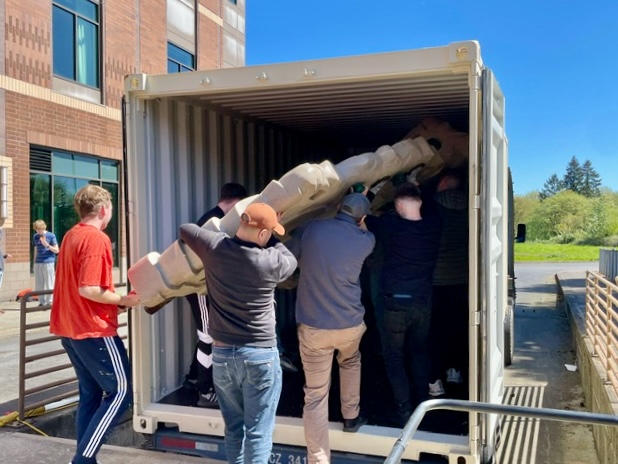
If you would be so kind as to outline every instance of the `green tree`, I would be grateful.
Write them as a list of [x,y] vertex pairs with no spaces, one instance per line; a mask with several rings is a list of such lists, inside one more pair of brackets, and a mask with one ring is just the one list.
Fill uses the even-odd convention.
[[584,240],[586,244],[597,245],[602,245],[604,238],[610,234],[609,209],[609,203],[605,197],[593,199],[591,208],[585,224],[585,231]]
[[564,189],[572,191],[576,193],[581,193],[582,185],[583,187],[584,173],[582,167],[579,162],[574,155],[567,166],[565,174],[562,181],[563,187]]
[[522,223],[527,224],[531,218],[539,204],[539,194],[536,192],[531,192],[525,195],[518,195],[514,196],[514,224],[516,225]]
[[556,194],[564,189],[563,183],[556,174],[552,174],[552,175],[545,183],[543,189],[539,193],[539,197],[541,201]]
[[587,197],[600,197],[600,189],[602,182],[600,176],[596,170],[594,169],[590,160],[586,160],[582,166],[583,175],[581,189],[579,193]]
[[585,197],[570,190],[565,190],[539,203],[538,207],[534,211],[528,223],[528,235],[531,240],[555,240],[562,243],[566,243],[571,242],[583,235],[588,207],[588,201]]

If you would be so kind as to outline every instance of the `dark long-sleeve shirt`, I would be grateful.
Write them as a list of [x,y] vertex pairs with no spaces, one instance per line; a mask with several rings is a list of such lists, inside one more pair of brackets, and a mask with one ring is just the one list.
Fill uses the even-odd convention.
[[375,233],[376,237],[382,248],[383,258],[381,276],[381,293],[386,294],[412,294],[418,290],[419,286],[431,285],[434,270],[437,258],[442,228],[442,222],[439,215],[432,212],[417,221],[404,219],[395,213],[386,213],[379,217],[368,216],[365,221],[369,230]]
[[229,237],[225,233],[209,231],[194,224],[183,224],[180,229],[180,237],[203,261],[208,292],[209,324],[209,334],[217,341],[232,345],[244,345],[266,347],[276,347],[274,290],[277,284],[289,278],[296,268],[297,262],[292,253],[278,241],[272,246],[262,248],[256,244]]
[[437,286],[464,284],[468,282],[468,218],[467,197],[464,192],[456,189],[449,189],[435,194],[435,201],[444,224],[441,236],[438,258],[433,277],[433,284]]

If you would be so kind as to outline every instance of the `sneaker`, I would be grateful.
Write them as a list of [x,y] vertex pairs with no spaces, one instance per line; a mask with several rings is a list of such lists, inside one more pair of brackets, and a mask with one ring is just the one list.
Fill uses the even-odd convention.
[[450,368],[445,372],[447,373],[447,377],[446,382],[449,383],[461,384],[463,380],[460,371],[455,369],[456,368]]
[[197,379],[186,377],[185,378],[182,385],[184,389],[189,390],[195,390],[197,386]]
[[429,383],[429,396],[432,397],[436,397],[441,396],[445,394],[445,390],[442,383],[441,379],[437,379],[434,383]]
[[293,372],[298,372],[298,367],[285,355],[280,355],[280,363],[281,367],[284,371]]
[[394,414],[393,419],[398,428],[404,428],[411,416],[413,411],[410,402],[406,402],[404,403],[398,404]]
[[216,391],[213,388],[206,393],[200,393],[199,398],[197,404],[198,407],[209,408],[219,408]]
[[357,417],[353,419],[343,419],[343,432],[353,433],[357,432],[363,425],[367,424],[367,419],[361,412]]

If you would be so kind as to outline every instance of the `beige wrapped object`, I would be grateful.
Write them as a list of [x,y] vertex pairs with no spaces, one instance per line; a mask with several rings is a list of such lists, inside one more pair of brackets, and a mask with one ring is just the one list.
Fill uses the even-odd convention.
[[469,157],[469,137],[466,133],[457,131],[451,127],[448,122],[441,121],[436,118],[431,117],[425,119],[417,126],[412,129],[405,137],[412,139],[423,136],[426,140],[435,139],[440,142],[441,146],[437,151],[439,155],[430,160],[421,171],[417,174],[416,179],[421,184],[437,174],[444,168],[457,168],[465,165]]
[[[236,233],[242,213],[249,204],[255,202],[265,202],[282,214],[281,221],[288,232],[307,219],[334,214],[342,197],[352,185],[359,182],[368,185],[400,172],[407,172],[421,164],[426,164],[436,155],[436,151],[421,136],[413,139],[405,139],[391,146],[382,146],[375,151],[351,157],[335,165],[328,161],[317,164],[306,163],[293,168],[278,180],[271,181],[260,194],[241,200],[223,219],[211,218],[203,227],[211,230],[222,231],[232,236]],[[151,252],[135,263],[128,271],[128,278],[145,307],[157,310],[172,298],[184,296],[193,293],[206,293],[202,261],[183,243],[177,240],[161,254]]]

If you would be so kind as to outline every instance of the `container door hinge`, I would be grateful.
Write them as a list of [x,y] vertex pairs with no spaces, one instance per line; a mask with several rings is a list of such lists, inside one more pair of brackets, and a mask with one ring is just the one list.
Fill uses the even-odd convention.
[[480,199],[480,195],[473,195],[472,200],[474,210],[475,209],[480,209],[480,205],[481,201]]
[[478,326],[480,325],[481,317],[481,312],[479,311],[475,311],[473,314],[473,324],[474,326]]
[[477,444],[480,444],[480,425],[477,425],[471,428],[471,437],[470,437],[472,442],[477,442]]

